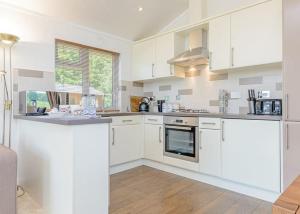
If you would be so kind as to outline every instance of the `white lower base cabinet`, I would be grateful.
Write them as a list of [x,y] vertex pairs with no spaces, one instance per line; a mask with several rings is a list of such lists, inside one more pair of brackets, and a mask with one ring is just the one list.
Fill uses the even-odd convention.
[[147,124],[145,124],[145,132],[144,157],[147,159],[156,161],[161,162],[163,161],[163,125]]
[[204,173],[210,175],[217,176],[221,176],[221,135],[220,130],[204,129],[200,129],[199,134],[199,169],[201,173]]
[[138,124],[134,125],[128,125],[112,126],[111,131],[110,155],[110,164],[111,166],[120,164],[139,159],[141,159],[143,154],[144,131],[144,127],[143,124]]
[[280,129],[281,123],[278,121],[246,120],[224,119],[226,120],[222,120],[222,140],[221,144],[222,150],[222,177],[229,180],[275,192],[280,192],[280,168],[281,140]]

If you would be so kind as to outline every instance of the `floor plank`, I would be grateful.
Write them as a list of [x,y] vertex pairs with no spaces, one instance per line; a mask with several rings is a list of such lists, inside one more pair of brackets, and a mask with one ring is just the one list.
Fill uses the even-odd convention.
[[255,198],[250,197],[206,184],[161,171],[144,166],[122,172],[111,176],[111,195],[110,214],[207,214],[262,214],[272,213],[272,204]]

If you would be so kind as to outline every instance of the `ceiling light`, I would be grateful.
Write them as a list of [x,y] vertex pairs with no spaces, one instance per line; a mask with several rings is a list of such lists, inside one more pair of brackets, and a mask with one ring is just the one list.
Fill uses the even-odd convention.
[[1,45],[7,46],[11,46],[17,42],[18,42],[19,38],[19,37],[16,36],[11,34],[1,33],[0,34],[0,45],[3,44]]
[[140,12],[144,11],[143,10],[143,7],[139,7],[138,10]]

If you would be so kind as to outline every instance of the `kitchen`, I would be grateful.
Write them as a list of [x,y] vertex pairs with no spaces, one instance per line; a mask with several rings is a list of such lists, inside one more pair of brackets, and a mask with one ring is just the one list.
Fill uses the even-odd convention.
[[[18,160],[16,180],[12,185],[22,194],[18,199],[18,213],[130,213],[176,213],[221,213],[231,212],[238,213],[272,213],[272,205],[300,173],[297,138],[298,128],[297,73],[295,73],[298,27],[297,22],[299,3],[278,0],[256,1],[245,0],[230,1],[225,5],[217,0],[208,1],[202,0],[178,1],[172,6],[167,2],[156,8],[158,16],[154,18],[147,0],[121,12],[122,5],[110,2],[109,9],[116,8],[124,17],[129,16],[114,26],[96,22],[86,12],[76,17],[69,10],[65,15],[65,20],[56,18],[61,14],[54,4],[48,9],[41,3],[23,4],[17,1],[13,3],[1,3],[1,32],[11,32],[20,38],[13,40],[14,46],[5,48],[1,58],[6,57],[2,76],[7,76],[8,95],[1,98],[6,107],[3,116],[3,143]],[[184,196],[189,190],[198,201],[178,203],[175,199]],[[13,207],[4,206],[8,213],[15,213],[15,196],[3,199]],[[208,202],[204,195],[210,195],[211,188],[215,191]],[[99,15],[91,2],[89,9]],[[82,12],[78,5],[72,9]],[[8,38],[1,34],[1,42]],[[165,15],[168,7],[171,15]],[[127,23],[134,23],[124,29]],[[146,200],[150,204],[143,206]],[[148,29],[142,28],[147,23]]]

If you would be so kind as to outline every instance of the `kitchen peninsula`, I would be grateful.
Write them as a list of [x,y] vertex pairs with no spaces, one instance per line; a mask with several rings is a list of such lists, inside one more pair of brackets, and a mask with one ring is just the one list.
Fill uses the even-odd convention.
[[66,214],[87,213],[91,214],[108,213],[109,197],[109,134],[111,118],[97,118],[91,119],[79,116],[54,118],[46,116],[42,117],[37,117],[15,116],[19,132],[17,136],[19,143],[17,150],[18,156],[18,164],[19,182],[35,201],[36,200],[48,214]]

